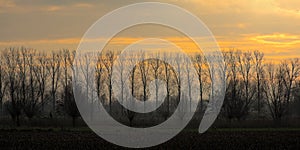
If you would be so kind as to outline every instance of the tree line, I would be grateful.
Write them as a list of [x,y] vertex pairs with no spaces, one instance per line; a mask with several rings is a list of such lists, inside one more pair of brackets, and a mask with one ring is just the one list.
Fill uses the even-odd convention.
[[[159,93],[163,90],[159,86],[159,79],[165,83],[166,98],[163,103],[155,113],[156,118],[167,119],[178,106],[187,114],[194,103],[189,92],[182,96],[181,89],[185,83],[187,88],[193,87],[191,85],[197,83],[200,103],[196,111],[201,114],[205,109],[210,96],[211,80],[211,75],[210,70],[205,58],[202,54],[191,54],[190,57],[197,76],[191,76],[191,66],[185,65],[183,58],[179,58],[179,55],[166,53],[156,53],[157,57],[163,58],[169,57],[174,59],[176,65],[172,66],[166,62],[158,59],[152,59],[144,53],[140,56],[130,56],[133,57],[144,57],[144,61],[138,62],[134,59],[130,59],[115,61],[120,53],[111,51],[89,55],[80,58],[79,62],[74,62],[76,51],[65,50],[46,52],[22,47],[20,48],[9,48],[1,51],[0,68],[0,102],[1,116],[9,115],[18,127],[20,124],[20,117],[26,117],[29,119],[46,116],[51,118],[66,115],[70,116],[75,124],[75,119],[80,117],[74,98],[73,85],[84,88],[74,89],[78,93],[87,93],[79,95],[81,99],[90,99],[98,96],[98,100],[89,102],[91,105],[91,114],[96,113],[95,105],[102,103],[108,112],[113,115],[126,116],[131,125],[134,118],[136,118],[137,114],[122,107],[116,102],[116,97],[124,101],[128,99],[128,95],[123,90],[128,79],[131,95],[141,101],[146,101],[150,97],[150,93],[149,89],[150,83],[154,85],[154,103],[158,106]],[[300,89],[299,75],[300,71],[300,59],[294,59],[284,60],[280,62],[272,62],[266,59],[263,53],[259,51],[249,52],[244,52],[235,50],[223,51],[226,76],[226,93],[224,103],[221,112],[221,116],[229,120],[243,120],[253,116],[257,119],[267,119],[280,120],[285,117],[295,117],[299,115],[300,101],[299,93]],[[83,83],[76,82],[76,76],[72,78],[72,73],[76,71],[82,71],[85,82]],[[134,66],[130,73],[129,79],[124,78],[124,71],[129,64]],[[113,84],[119,84],[121,91],[118,95],[114,95]],[[185,101],[184,109],[178,105],[178,101]],[[188,80],[183,82],[180,77],[182,74],[186,75]],[[113,76],[114,68],[118,75],[118,81]],[[80,65],[82,70],[76,70],[74,65]],[[91,79],[94,79],[95,83],[90,83]],[[91,66],[94,70],[89,70]]]

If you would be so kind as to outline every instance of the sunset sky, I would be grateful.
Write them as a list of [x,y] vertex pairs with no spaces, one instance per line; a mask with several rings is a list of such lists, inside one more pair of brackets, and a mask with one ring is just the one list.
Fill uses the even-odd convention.
[[[264,52],[268,58],[279,60],[286,58],[300,57],[300,1],[298,0],[210,0],[161,0],[157,2],[164,2],[177,5],[186,9],[198,16],[210,29],[213,33],[222,49],[238,49],[246,51],[251,50],[260,50]],[[23,46],[33,48],[40,50],[53,50],[65,48],[72,49],[76,49],[82,36],[85,32],[94,22],[107,13],[119,7],[138,2],[142,2],[144,0],[0,0],[0,48],[2,49],[13,46]],[[146,26],[134,27],[122,32],[111,42],[117,45],[127,45],[134,41],[147,37],[152,37],[159,36],[174,42],[178,42],[187,46],[189,42],[184,39],[180,39],[180,36],[168,29],[161,29],[160,32],[155,32],[157,27]]]

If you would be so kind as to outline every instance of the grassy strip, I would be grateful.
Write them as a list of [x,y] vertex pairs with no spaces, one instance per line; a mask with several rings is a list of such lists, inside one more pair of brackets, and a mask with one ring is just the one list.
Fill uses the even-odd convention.
[[[44,127],[46,128],[40,127],[27,127],[11,128],[7,127],[5,128],[1,128],[0,131],[22,131],[26,132],[35,131],[54,132],[68,131],[73,132],[92,132],[92,130],[91,129],[87,127],[83,127],[71,128],[70,127],[66,128],[60,128]],[[300,128],[212,128],[207,131],[209,132],[262,132],[283,131],[281,132],[288,131],[295,131],[300,132]],[[198,129],[184,129],[183,132],[198,132]]]
[[56,127],[58,128],[52,127],[23,127],[13,128],[5,127],[7,128],[2,128],[1,127],[0,132],[3,131],[21,131],[19,132],[25,131],[23,132],[29,131],[27,132],[34,131],[51,132],[58,132],[65,131],[82,132],[89,132],[93,131],[91,129],[87,127],[71,128],[70,127],[66,128],[62,128]]
[[208,131],[217,131],[232,132],[252,132],[256,131],[254,132],[261,131],[300,131],[300,128],[217,128],[215,129],[211,129]]

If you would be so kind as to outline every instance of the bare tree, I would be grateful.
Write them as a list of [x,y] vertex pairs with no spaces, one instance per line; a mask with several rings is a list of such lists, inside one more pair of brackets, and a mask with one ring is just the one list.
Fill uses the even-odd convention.
[[[192,110],[192,86],[195,80],[195,77],[192,70],[194,69],[191,67],[196,67],[194,66],[189,65],[190,61],[190,58],[185,58],[184,62],[185,62],[184,68],[186,72],[187,80],[189,80],[185,82],[187,82],[188,90],[188,97],[190,100],[190,113]],[[200,107],[202,113],[203,101],[203,93],[201,93],[201,92],[203,89],[199,89],[200,90],[200,104],[201,106]],[[197,72],[198,76],[199,78],[199,75]],[[203,88],[203,86],[200,86],[201,87]],[[201,103],[202,100],[202,105]],[[200,83],[198,84],[200,85]]]
[[[126,77],[125,74],[125,68],[129,66],[125,66],[128,65],[128,60],[126,60],[130,58],[128,58],[120,57],[116,63],[115,65],[118,67],[114,68],[117,70],[118,74],[118,79],[121,79],[117,81],[113,81],[116,82],[117,82],[120,87],[121,92],[120,90],[119,93],[120,91],[120,95],[118,95],[121,100],[122,105],[123,103],[127,98],[127,96],[124,90],[125,90]],[[123,106],[122,108],[121,106],[121,112],[123,115],[124,110]]]
[[[128,101],[126,102],[127,105],[134,105],[134,102],[133,101],[135,100],[133,99],[137,95],[135,94],[135,85],[136,85],[136,82],[135,81],[137,80],[135,78],[136,78],[136,75],[137,73],[136,73],[138,68],[135,66],[137,62],[136,62],[136,59],[133,58],[133,57],[136,57],[134,55],[131,55],[131,56],[126,56],[129,57],[129,59],[131,59],[128,63],[130,63],[129,65],[134,65],[134,67],[132,69],[131,73],[130,73],[131,95],[132,95],[131,98],[129,98],[126,96],[126,101]],[[132,111],[128,110],[125,111],[125,115],[126,115],[129,121],[131,127],[132,126],[132,123],[135,116],[136,116],[136,113]],[[132,59],[130,57],[132,57]]]
[[242,102],[243,102],[240,114],[241,115],[236,117],[239,119],[240,119],[244,117],[249,114],[250,108],[250,106],[253,102],[253,98],[255,94],[256,91],[252,88],[251,81],[251,74],[253,61],[252,54],[251,52],[246,52],[242,53],[238,53],[238,64],[240,68],[240,72],[242,77],[242,82],[240,87],[242,91]]
[[284,97],[285,93],[284,88],[284,79],[285,73],[283,67],[283,65],[281,65],[276,68],[277,67],[273,64],[268,64],[266,70],[267,68],[267,73],[268,79],[267,81],[265,94],[270,112],[272,117],[274,121],[281,121],[281,119],[285,112],[287,108],[287,101],[285,101]]
[[[74,60],[76,55],[76,51],[70,51],[69,54],[68,61],[67,59],[70,68],[71,70],[71,75],[75,75],[73,74],[75,71],[74,63],[76,66],[78,62],[75,62]],[[74,83],[76,83],[77,79],[76,80],[76,76],[73,76],[74,80]],[[72,79],[71,76],[70,79]]]
[[[77,85],[74,89],[79,92],[79,99],[88,100],[87,105],[91,112],[92,119],[95,106],[94,96],[95,91],[101,99],[103,104],[109,104],[109,112],[114,113],[114,102],[112,86],[115,81],[121,88],[120,97],[122,101],[129,101],[126,105],[134,105],[133,99],[129,98],[129,93],[124,92],[126,80],[130,82],[132,96],[138,98],[145,102],[149,96],[150,92],[148,88],[151,79],[160,79],[165,80],[166,98],[159,112],[161,111],[163,119],[167,119],[170,115],[176,102],[183,101],[180,106],[177,106],[182,115],[192,107],[191,92],[196,80],[191,69],[185,62],[189,62],[179,55],[176,56],[169,53],[157,53],[157,57],[163,57],[167,60],[172,56],[174,66],[171,65],[158,59],[148,59],[144,53],[142,57],[147,60],[137,63],[136,55],[129,56],[115,64],[118,74],[120,80],[114,80],[112,76],[114,61],[116,57],[115,53],[111,51],[103,54],[98,54],[96,58],[95,64],[90,60],[95,58],[89,53],[82,55],[80,61],[73,63],[75,55],[74,51],[65,50],[58,52],[53,51],[50,55],[33,50],[21,47],[22,48],[12,48],[2,51],[0,62],[0,110],[6,109],[16,125],[20,126],[20,119],[23,114],[30,118],[34,117],[40,109],[43,111],[48,97],[51,98],[52,106],[50,114],[57,112],[58,108],[63,108],[63,112],[73,118],[73,126],[79,114],[75,101],[72,86]],[[297,109],[297,104],[300,74],[300,59],[292,59],[284,61],[279,64],[275,63],[265,65],[265,58],[263,53],[258,51],[252,52],[229,51],[224,53],[225,67],[223,71],[227,74],[226,81],[227,83],[226,94],[222,111],[229,120],[234,119],[240,120],[245,118],[250,114],[252,109],[257,110],[258,116],[263,115],[261,113],[264,105],[268,109],[274,121],[279,121],[284,117],[289,117],[292,109]],[[210,86],[208,82],[212,82],[214,71],[218,64],[214,64],[209,67],[202,55],[196,55],[193,60],[200,91],[200,110],[203,111],[206,94],[205,91]],[[122,108],[122,115],[126,115],[131,126],[137,113]],[[158,106],[159,92],[165,92],[160,90],[159,81],[156,80],[155,85],[156,106]],[[130,73],[129,79],[125,79],[125,72],[127,65],[131,66],[135,66]],[[82,76],[71,78],[71,71],[83,71]],[[189,88],[190,93],[180,93],[184,87]],[[90,82],[95,78],[97,88],[93,91],[93,83]],[[77,69],[72,65],[79,65],[76,63],[80,63],[82,68]],[[187,77],[187,81],[183,81],[181,76]],[[211,84],[212,92],[217,88]],[[82,82],[76,79],[82,77]],[[211,93],[211,97],[216,96]],[[71,82],[74,78],[75,82]]]
[[52,113],[49,114],[51,114],[56,112],[56,104],[57,98],[56,96],[59,83],[61,71],[60,69],[61,67],[61,57],[60,53],[54,52],[52,52],[51,57],[48,64],[47,69],[49,72],[50,77],[51,81],[51,88],[50,92],[52,99]]
[[[71,96],[69,95],[74,93],[70,93],[70,83],[72,80],[71,76],[70,75],[70,69],[73,69],[70,67],[72,67],[74,56],[68,49],[64,49],[63,51],[62,49],[62,55],[61,59],[62,59],[61,65],[62,65],[61,69],[63,74],[64,80],[62,80],[62,84],[64,92],[65,93],[61,95],[65,97],[62,97],[63,101],[66,101],[70,100],[71,99],[67,96]],[[62,102],[64,103],[66,102]]]
[[208,67],[206,63],[205,62],[205,58],[201,55],[196,55],[195,58],[195,67],[198,77],[199,82],[200,102],[200,112],[203,112],[203,98],[205,77],[206,70],[204,69]]
[[228,71],[227,75],[230,76],[228,85],[227,86],[226,94],[223,107],[225,111],[226,115],[226,117],[230,120],[234,118],[236,113],[236,111],[235,109],[240,106],[237,106],[238,98],[237,99],[238,93],[238,84],[239,80],[238,79],[238,72],[237,59],[235,55],[234,51],[229,51],[226,57],[226,60],[228,64]]
[[[159,82],[158,82],[160,71],[161,65],[161,61],[158,59],[152,59],[152,61],[150,63],[151,67],[153,71],[154,79],[156,79],[155,82],[155,91],[156,109],[158,106],[158,102],[159,86]],[[157,53],[156,56],[156,58],[159,58],[159,53]]]
[[[166,121],[167,118],[170,114],[170,103],[171,81],[171,70],[170,66],[167,62],[163,62],[162,67],[163,65],[163,70],[164,78],[166,85],[166,93],[167,91],[166,100],[167,102],[166,103],[167,107],[165,111],[162,113],[164,114],[162,114]],[[169,59],[169,57],[167,53],[163,53],[163,56],[165,60]]]
[[22,103],[25,103],[26,95],[26,87],[27,81],[26,76],[27,74],[28,64],[26,60],[28,59],[29,50],[23,47],[21,47],[21,48],[16,54],[19,56],[16,58],[17,64],[17,66],[19,70],[19,79],[21,83],[21,93],[22,93],[21,95]]
[[226,117],[230,120],[234,118],[239,119],[237,120],[245,119],[246,117],[249,113],[251,107],[250,107],[253,102],[253,98],[255,94],[255,89],[252,83],[252,73],[251,75],[253,61],[252,57],[252,53],[250,52],[241,53],[240,51],[229,51],[225,56],[225,60],[227,61],[225,65],[225,68],[227,68],[227,84],[226,95],[225,97],[223,110],[225,111],[226,115]]
[[274,121],[277,121],[277,124],[281,122],[282,117],[289,114],[291,96],[293,88],[297,78],[299,77],[300,70],[299,61],[298,59],[294,59],[290,61],[289,62],[285,61],[278,65],[270,64],[267,65],[267,75],[265,95],[267,100],[269,110]]
[[109,111],[111,114],[112,110],[112,98],[113,100],[112,93],[113,95],[112,91],[112,87],[113,79],[112,81],[113,63],[115,58],[115,54],[111,51],[110,51],[105,54],[105,59],[104,57],[103,62],[107,72],[107,82],[108,86],[109,102]]
[[[92,94],[90,93],[93,93],[93,88],[91,87],[93,84],[91,82],[93,78],[94,74],[92,69],[90,69],[93,64],[92,63],[93,61],[91,59],[93,55],[90,53],[85,53],[81,54],[79,62],[81,71],[82,71],[83,77],[83,85],[86,91],[85,92],[85,100],[89,102],[90,106],[90,117],[91,121],[93,119],[94,109],[94,98]],[[89,95],[91,94],[92,96]]]
[[1,52],[0,59],[0,71],[1,69],[0,74],[0,109],[1,113],[0,113],[2,116],[3,112],[3,101],[5,94],[7,86],[6,70],[7,70],[6,66],[3,60],[5,59],[2,57],[2,53]]
[[147,60],[145,59],[147,59],[147,55],[144,53],[143,52],[141,57],[145,60],[143,61],[138,65],[139,67],[139,69],[141,77],[142,84],[143,90],[143,98],[144,106],[144,110],[146,109],[145,106],[145,102],[147,99],[147,92],[148,78],[149,70],[150,66]]
[[47,70],[48,62],[47,55],[44,53],[38,53],[36,57],[38,57],[37,60],[36,65],[34,71],[35,75],[35,79],[38,83],[39,90],[40,94],[41,106],[41,111],[44,112],[45,98],[46,87],[48,76],[49,78],[49,71]]
[[[174,76],[175,77],[175,81],[177,86],[177,96],[178,94],[177,101],[180,102],[181,100],[181,93],[182,95],[181,91],[182,85],[183,80],[182,82],[183,70],[182,63],[183,59],[182,61],[183,58],[178,54],[175,57],[174,62],[175,60],[175,66],[174,66],[176,71],[174,72],[176,72]],[[191,109],[191,102],[192,104],[191,99],[189,105]]]
[[[96,90],[98,97],[98,98],[102,97],[102,92],[101,94],[103,86],[102,83],[103,85],[104,68],[105,70],[104,65],[102,59],[103,59],[101,53],[98,53],[97,56],[97,60],[95,68],[95,72],[96,86]],[[101,99],[102,104],[104,104],[104,103],[103,99]]]
[[257,106],[258,116],[259,116],[261,111],[262,105],[262,91],[263,85],[262,81],[263,83],[264,73],[264,67],[263,63],[264,55],[262,52],[256,51],[254,52],[255,66],[256,81],[257,97]]
[[[281,65],[283,65],[283,70],[285,73],[285,78],[284,76],[283,80],[285,87],[286,92],[284,96],[284,97],[288,106],[289,107],[290,105],[291,95],[292,93],[292,89],[297,78],[299,77],[300,73],[300,63],[299,59],[293,59],[288,62],[285,62]],[[287,113],[289,113],[289,108],[287,109]]]
[[22,107],[22,102],[20,96],[20,91],[21,91],[19,87],[20,81],[18,78],[19,76],[18,77],[17,61],[19,56],[18,53],[19,53],[18,49],[12,48],[8,49],[6,49],[3,55],[5,59],[6,67],[7,65],[7,70],[8,84],[10,101],[7,101],[5,104],[6,108],[10,114],[17,126],[20,126],[20,118]]
[[299,110],[300,106],[300,83],[298,80],[295,86],[292,91],[293,98],[293,102],[291,106],[291,109],[295,116],[296,115],[298,118],[300,115],[300,108]]
[[39,110],[38,101],[40,94],[39,88],[38,87],[38,83],[36,79],[35,78],[34,72],[36,63],[34,60],[35,58],[35,50],[29,50],[27,56],[28,54],[28,56],[25,63],[29,64],[28,65],[29,72],[29,85],[28,83],[29,88],[27,88],[28,93],[29,93],[25,100],[24,105],[24,112],[29,119],[33,118],[38,112]]
[[[63,108],[67,115],[71,117],[72,119],[72,124],[74,128],[76,124],[76,120],[80,115],[79,111],[76,104],[73,92],[72,85],[70,81],[68,81],[68,82],[63,93],[62,92],[62,97],[64,97],[65,98],[63,102],[61,102],[61,104]],[[82,96],[84,94],[75,94],[78,96]],[[82,92],[78,90],[77,90],[76,92]],[[85,98],[83,97],[77,97],[80,98]],[[76,89],[78,89],[77,87]]]
[[69,74],[68,72],[69,66],[69,62],[68,62],[70,55],[70,51],[66,49],[62,50],[62,62],[61,62],[62,64],[61,69],[63,73],[64,80],[62,82],[63,87],[65,94],[64,93],[64,97],[65,95],[64,99],[68,98],[66,96],[68,95],[67,92],[68,92],[67,89],[68,91],[67,87],[69,80],[68,82],[69,78]]

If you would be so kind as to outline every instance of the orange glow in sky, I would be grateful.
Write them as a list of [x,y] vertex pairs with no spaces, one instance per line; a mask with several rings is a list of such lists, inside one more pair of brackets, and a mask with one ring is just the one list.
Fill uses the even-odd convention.
[[[236,49],[244,51],[250,51],[259,50],[265,53],[267,58],[277,60],[288,58],[300,57],[300,10],[299,12],[300,0],[226,0],[222,1],[216,0],[205,1],[201,0],[157,0],[160,2],[164,2],[177,5],[189,11],[198,17],[210,28],[222,50],[232,49]],[[142,2],[144,0],[131,0],[117,1],[106,0],[96,1],[92,0],[80,1],[64,1],[58,2],[42,0],[38,2],[31,1],[27,2],[19,0],[0,0],[0,49],[11,47],[23,46],[40,50],[56,50],[66,48],[76,50],[81,38],[87,29],[97,20],[107,13],[119,7],[138,2]],[[134,30],[125,31],[111,40],[107,48],[114,49],[118,49],[130,44],[135,41],[150,37],[164,39],[172,42],[186,51],[191,52],[198,51],[197,47],[189,38],[182,36],[167,29],[162,29],[157,32],[154,28],[135,27]]]

